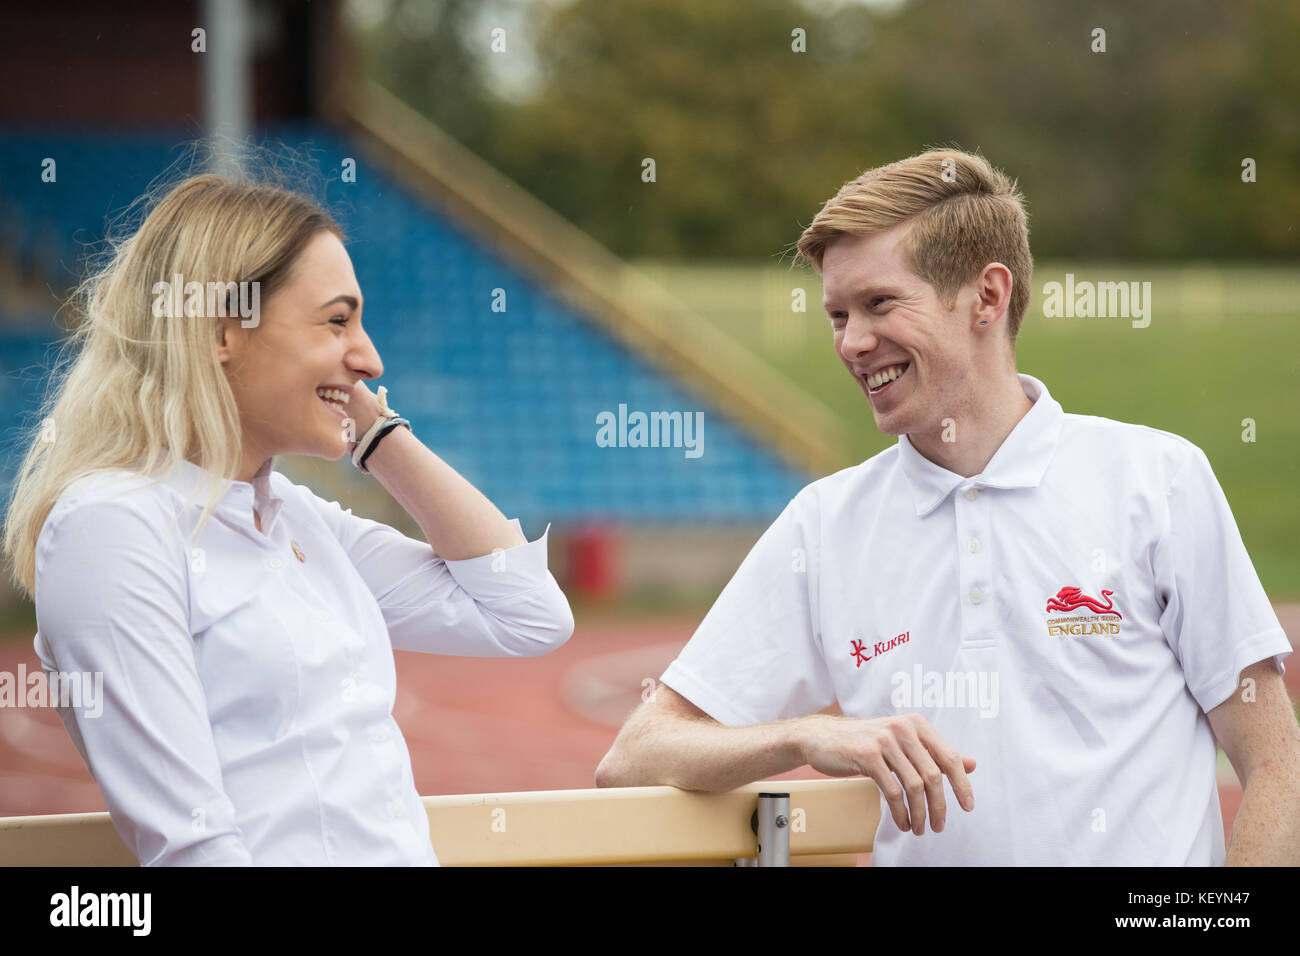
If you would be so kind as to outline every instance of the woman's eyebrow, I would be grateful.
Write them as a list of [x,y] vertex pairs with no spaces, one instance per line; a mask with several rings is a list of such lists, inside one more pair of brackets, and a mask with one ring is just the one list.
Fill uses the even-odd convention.
[[339,302],[343,302],[347,304],[351,310],[355,311],[358,305],[358,301],[354,296],[343,294],[337,296],[318,307],[320,309],[325,309]]

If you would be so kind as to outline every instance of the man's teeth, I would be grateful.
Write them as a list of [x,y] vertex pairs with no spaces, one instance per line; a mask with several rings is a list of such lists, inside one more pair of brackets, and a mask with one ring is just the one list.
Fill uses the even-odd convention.
[[317,389],[316,392],[319,397],[326,401],[346,405],[349,400],[348,394],[338,389]]
[[901,376],[908,366],[904,363],[899,365],[891,366],[876,373],[867,376],[866,380],[870,388],[875,389]]

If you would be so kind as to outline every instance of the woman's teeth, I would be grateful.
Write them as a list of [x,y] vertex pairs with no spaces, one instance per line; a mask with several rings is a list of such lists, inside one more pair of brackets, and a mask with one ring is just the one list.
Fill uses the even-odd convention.
[[874,390],[891,381],[901,376],[908,366],[908,362],[883,369],[876,373],[866,376],[866,380],[869,387]]
[[348,394],[338,389],[318,389],[316,391],[317,396],[327,403],[341,408],[347,404],[349,400]]

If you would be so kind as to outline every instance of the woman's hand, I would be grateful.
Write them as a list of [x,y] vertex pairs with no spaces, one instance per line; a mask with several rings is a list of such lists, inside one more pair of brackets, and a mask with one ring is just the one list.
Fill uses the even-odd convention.
[[[371,392],[364,381],[358,381],[352,388],[348,404],[348,415],[354,429],[352,441],[347,442],[348,454],[354,454],[357,444],[383,412],[377,395]],[[381,387],[382,391],[386,392],[386,388]]]

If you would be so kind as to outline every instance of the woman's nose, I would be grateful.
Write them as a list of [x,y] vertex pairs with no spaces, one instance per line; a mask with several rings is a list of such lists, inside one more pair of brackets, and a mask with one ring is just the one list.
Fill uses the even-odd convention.
[[362,332],[360,341],[349,354],[349,365],[357,374],[364,378],[371,379],[381,377],[383,373],[383,363],[369,336]]

